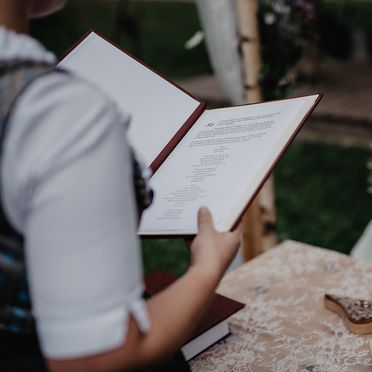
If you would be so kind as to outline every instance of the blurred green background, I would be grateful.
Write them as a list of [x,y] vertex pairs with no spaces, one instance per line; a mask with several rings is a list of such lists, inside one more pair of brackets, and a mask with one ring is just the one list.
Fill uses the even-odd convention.
[[[372,153],[367,149],[316,143],[302,142],[297,140],[290,147],[275,170],[275,189],[279,240],[294,239],[348,253],[362,232],[371,217],[372,197],[367,192],[369,174],[367,168],[367,163]],[[204,43],[191,50],[186,50],[184,44],[200,27],[195,4],[189,3],[145,2],[76,0],[70,2],[62,12],[51,17],[33,22],[31,32],[59,56],[86,32],[92,28],[104,34],[170,78],[176,79],[196,76],[212,72]],[[179,274],[186,270],[189,258],[184,242],[179,240],[145,240],[142,245],[145,273],[161,268]],[[348,24],[343,22],[339,15],[342,10],[338,8],[334,16],[330,11],[332,0],[325,3],[319,27],[322,31],[328,25],[347,34]],[[322,52],[334,58],[348,56],[347,43],[331,43],[333,33],[329,32],[326,38],[319,41]]]
[[200,23],[197,16],[195,5],[191,3],[181,3],[146,1],[135,2],[127,1],[81,0],[69,1],[63,11],[49,17],[32,22],[31,33],[59,56],[63,53],[86,32],[92,29],[105,35],[156,69],[172,78],[180,78],[212,72],[204,43],[191,50],[186,50],[183,45],[196,31],[200,30]]

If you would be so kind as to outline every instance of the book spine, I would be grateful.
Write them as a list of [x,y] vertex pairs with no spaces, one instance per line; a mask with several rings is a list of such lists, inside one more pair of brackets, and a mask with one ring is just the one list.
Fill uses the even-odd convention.
[[204,102],[201,102],[200,104],[190,117],[186,121],[177,132],[169,142],[163,149],[151,164],[150,167],[153,173],[157,172],[156,171],[169,155],[186,134],[188,131],[199,118],[205,110],[206,106]]

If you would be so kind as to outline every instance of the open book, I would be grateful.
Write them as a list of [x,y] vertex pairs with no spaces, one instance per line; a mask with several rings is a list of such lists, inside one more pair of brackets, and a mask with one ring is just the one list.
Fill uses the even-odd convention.
[[261,187],[286,149],[321,98],[320,94],[255,104],[209,110],[203,103],[160,75],[155,71],[94,32],[90,32],[63,58],[59,65],[94,83],[113,98],[124,112],[131,115],[131,122],[128,133],[129,140],[154,173],[151,179],[151,185],[155,193],[154,203],[144,213],[139,229],[139,234],[144,236],[175,235],[192,235],[197,232],[196,215],[200,206],[206,206],[211,210],[216,228],[220,231],[231,230]]

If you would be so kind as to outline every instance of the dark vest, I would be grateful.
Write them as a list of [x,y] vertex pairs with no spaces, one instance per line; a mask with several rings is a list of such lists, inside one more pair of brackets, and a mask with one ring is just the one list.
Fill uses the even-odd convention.
[[[0,330],[4,330],[17,333],[35,333],[35,326],[31,310],[31,300],[29,294],[24,253],[24,243],[23,238],[11,225],[7,219],[3,210],[2,199],[0,199]],[[1,150],[8,127],[8,123],[12,110],[16,105],[17,100],[32,82],[44,75],[51,72],[67,73],[49,64],[30,61],[15,61],[11,63],[0,61],[0,150]],[[132,158],[133,180],[137,205],[138,214],[141,215],[144,209],[150,205],[152,200],[152,193],[146,181],[142,176],[142,171],[132,152]],[[2,152],[0,151],[0,163]]]

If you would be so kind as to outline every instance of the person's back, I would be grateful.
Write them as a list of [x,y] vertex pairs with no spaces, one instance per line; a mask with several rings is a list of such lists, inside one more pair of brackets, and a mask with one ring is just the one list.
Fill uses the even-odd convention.
[[[0,246],[6,237],[18,244],[3,245],[0,249],[0,260],[12,259],[10,250],[16,251],[15,261],[19,270],[16,275],[7,277],[6,285],[11,296],[0,301],[0,337],[8,342],[0,347],[0,365],[2,371],[12,368],[21,355],[22,369],[41,369],[45,357],[51,370],[116,370],[152,364],[174,353],[187,338],[238,246],[239,232],[221,234],[214,230],[210,213],[205,208],[199,211],[199,234],[191,246],[192,263],[187,273],[168,289],[146,302],[142,298],[142,274],[138,241],[136,236],[137,212],[140,195],[147,200],[146,190],[135,190],[142,182],[133,182],[133,175],[138,174],[126,136],[128,118],[119,111],[113,102],[95,87],[73,75],[53,68],[54,57],[32,38],[10,31],[26,32],[29,15],[43,13],[60,6],[62,2],[57,0],[0,0],[0,31],[0,66],[3,66],[0,89],[1,139],[1,204],[4,222],[0,232]],[[14,297],[26,299],[23,304],[12,306]],[[0,274],[8,274],[6,265],[0,265]],[[5,309],[13,311],[7,323]],[[22,288],[15,285],[21,277],[24,284]],[[32,309],[30,313],[27,297],[31,299]],[[15,324],[23,317],[28,322]]]

